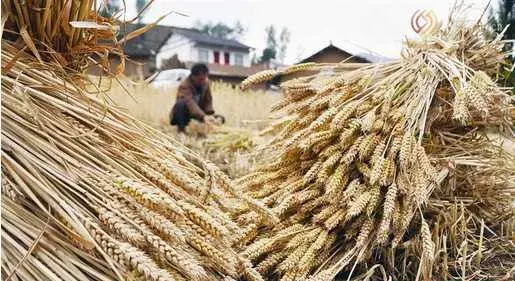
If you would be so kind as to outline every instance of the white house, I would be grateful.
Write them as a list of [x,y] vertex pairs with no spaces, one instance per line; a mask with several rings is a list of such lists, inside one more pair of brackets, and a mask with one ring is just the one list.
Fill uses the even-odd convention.
[[[236,85],[252,74],[270,68],[265,64],[252,65],[249,53],[252,48],[235,40],[220,38],[203,33],[195,29],[158,25],[146,32],[128,41],[124,46],[124,50],[129,59],[126,63],[125,74],[130,77],[147,78],[157,71],[170,67],[191,68],[195,63],[202,62],[208,64],[211,81],[218,80]],[[143,24],[128,24],[120,35],[121,39],[127,31],[128,34],[143,27]],[[167,60],[174,58],[166,64]],[[111,59],[117,59],[116,55]]]
[[235,40],[219,38],[202,33],[195,29],[172,27],[171,34],[163,45],[159,49],[156,55],[156,67],[160,69],[164,61],[177,54],[179,60],[185,62],[203,62],[207,64],[212,64],[232,66],[247,67],[251,67],[251,62],[249,54],[251,48]]

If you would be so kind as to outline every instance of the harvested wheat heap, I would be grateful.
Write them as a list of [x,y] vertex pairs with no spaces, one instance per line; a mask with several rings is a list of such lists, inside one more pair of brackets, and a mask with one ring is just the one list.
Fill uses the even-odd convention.
[[482,25],[470,25],[454,17],[447,27],[434,34],[407,41],[400,60],[366,66],[354,71],[344,72],[342,64],[303,64],[280,71],[271,71],[255,75],[242,83],[244,87],[275,75],[307,70],[323,70],[320,75],[297,78],[281,84],[286,97],[273,108],[279,118],[266,130],[274,135],[268,149],[271,153],[270,159],[253,173],[237,180],[248,194],[263,201],[282,221],[274,228],[260,228],[257,238],[242,251],[258,271],[273,280],[385,280],[449,280],[512,279],[515,250],[513,242],[513,203],[515,190],[514,157],[490,140],[484,129],[489,128],[498,136],[505,134],[512,138],[513,99],[493,81],[504,62],[503,43],[499,38],[487,40]]
[[[244,210],[252,208],[263,214],[258,205],[242,198],[231,186],[231,182],[212,164],[202,160],[175,142],[110,105],[107,94],[89,81],[82,71],[95,64],[109,71],[108,55],[117,55],[124,59],[120,46],[120,41],[116,41],[114,22],[97,15],[93,6],[96,1],[2,1],[3,30],[1,57],[2,163],[2,280],[232,280],[242,275],[259,276],[245,259],[239,258],[232,248],[244,234],[244,229],[231,219],[235,205]],[[69,21],[86,28],[71,27]],[[117,69],[123,70],[123,63]]]

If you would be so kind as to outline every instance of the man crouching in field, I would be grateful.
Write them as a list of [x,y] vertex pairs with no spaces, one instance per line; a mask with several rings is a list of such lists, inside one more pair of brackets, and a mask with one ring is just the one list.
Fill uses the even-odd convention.
[[204,64],[196,64],[192,67],[190,75],[179,85],[175,104],[170,115],[171,125],[177,125],[179,133],[184,133],[186,127],[193,118],[201,122],[204,122],[208,124],[215,124],[216,120],[213,115],[214,113],[212,97],[211,91],[208,79],[209,68]]

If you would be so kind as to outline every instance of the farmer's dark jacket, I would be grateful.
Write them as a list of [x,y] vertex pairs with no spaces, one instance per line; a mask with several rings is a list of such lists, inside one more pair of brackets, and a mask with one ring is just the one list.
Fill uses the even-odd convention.
[[[177,92],[177,96],[176,103],[181,102],[181,101],[185,103],[188,109],[190,114],[197,119],[202,120],[207,113],[209,115],[214,113],[211,90],[210,89],[210,84],[208,81],[207,85],[200,88],[194,86],[190,75],[188,78],[181,82]],[[175,114],[175,106],[174,110],[173,114]]]

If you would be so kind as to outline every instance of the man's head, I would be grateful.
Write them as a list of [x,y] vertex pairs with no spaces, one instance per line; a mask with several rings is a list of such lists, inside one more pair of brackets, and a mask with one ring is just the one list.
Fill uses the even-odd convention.
[[191,79],[193,82],[195,86],[203,86],[207,83],[209,70],[207,66],[203,63],[199,63],[192,66],[191,71]]

